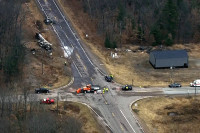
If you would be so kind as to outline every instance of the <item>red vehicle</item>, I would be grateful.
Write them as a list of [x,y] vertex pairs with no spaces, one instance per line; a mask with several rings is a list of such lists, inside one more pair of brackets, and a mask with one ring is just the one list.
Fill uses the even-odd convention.
[[99,89],[100,91],[100,86],[96,85],[93,85],[89,84],[85,86],[85,87],[77,89],[76,92],[77,94],[82,93],[93,93],[98,91]]
[[54,104],[55,100],[54,102],[54,99],[46,98],[47,99],[43,99],[39,102],[42,104],[42,103],[47,104]]

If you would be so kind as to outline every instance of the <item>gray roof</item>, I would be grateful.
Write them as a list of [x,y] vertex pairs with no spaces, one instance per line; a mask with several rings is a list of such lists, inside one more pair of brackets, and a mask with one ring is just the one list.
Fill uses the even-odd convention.
[[188,55],[186,50],[168,50],[164,51],[152,51],[151,53],[153,54],[156,59],[162,59],[177,58],[188,58]]

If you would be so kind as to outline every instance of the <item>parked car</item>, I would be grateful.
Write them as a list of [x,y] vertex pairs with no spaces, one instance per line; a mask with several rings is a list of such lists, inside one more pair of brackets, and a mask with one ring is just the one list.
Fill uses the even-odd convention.
[[105,79],[107,82],[112,82],[113,78],[112,76],[108,75],[107,76],[106,74]]
[[40,102],[40,104],[54,104],[54,102],[55,104],[54,99],[46,98],[47,99],[42,99]]
[[35,93],[49,93],[49,89],[45,88],[37,88],[36,90],[35,88]]
[[122,90],[132,90],[132,86],[130,85],[126,85],[122,87]]
[[168,86],[171,88],[175,88],[182,87],[181,84],[177,83],[173,83]]

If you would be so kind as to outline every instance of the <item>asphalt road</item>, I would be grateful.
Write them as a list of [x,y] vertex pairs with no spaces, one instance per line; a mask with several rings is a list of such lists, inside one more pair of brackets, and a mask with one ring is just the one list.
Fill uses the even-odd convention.
[[[37,0],[40,9],[44,12],[44,15],[56,20],[56,24],[51,26],[57,35],[59,39],[62,46],[63,47],[67,46],[68,48],[73,50],[72,54],[71,52],[65,50],[73,65],[71,65],[74,78],[74,83],[69,87],[78,89],[77,88],[85,86],[87,84],[94,84],[99,85],[102,87],[108,86],[109,88],[113,88],[117,86],[117,85],[110,83],[105,82],[104,77],[102,74],[102,69],[100,72],[98,65],[90,59],[93,54],[85,51],[86,46],[82,43],[76,33],[73,29],[68,21],[63,14],[54,0]],[[137,133],[142,132],[136,121],[132,115],[129,106],[130,102],[122,101],[117,98],[119,98],[115,90],[110,89],[110,91],[104,95],[100,94],[81,94],[77,96],[71,95],[71,100],[77,101],[81,101],[91,106],[95,111],[103,120],[108,129],[107,132],[122,133],[122,132],[129,133]],[[66,89],[64,90],[59,90],[60,98],[66,100],[70,100],[70,96],[66,96]],[[131,100],[137,99],[137,97],[133,97]]]
[[[67,88],[54,90],[48,95],[37,95],[38,99],[43,98],[50,96],[55,98],[59,94],[59,101],[73,101],[85,103],[91,106],[93,111],[95,111],[97,118],[108,128],[105,128],[107,132],[122,133],[137,133],[144,132],[139,123],[137,119],[133,114],[131,110],[130,106],[132,102],[137,100],[148,96],[167,95],[193,95],[195,92],[195,87],[169,88],[140,88],[134,87],[132,91],[123,92],[118,89],[119,85],[115,83],[109,83],[105,82],[103,74],[107,72],[102,66],[99,60],[96,59],[94,54],[91,53],[87,48],[81,41],[75,31],[72,27],[70,23],[66,18],[54,0],[36,0],[39,8],[43,11],[44,15],[56,21],[56,24],[52,25],[52,28],[55,32],[57,36],[60,41],[60,43],[63,48],[67,46],[71,51],[64,50],[71,62],[72,72],[73,72],[74,80],[73,84]],[[85,86],[86,84],[90,84],[99,85],[103,88],[104,87],[110,88],[108,93],[103,94],[81,94],[75,95],[69,91],[75,89]],[[200,94],[200,87],[198,87],[196,92]],[[33,95],[31,97],[35,99]]]

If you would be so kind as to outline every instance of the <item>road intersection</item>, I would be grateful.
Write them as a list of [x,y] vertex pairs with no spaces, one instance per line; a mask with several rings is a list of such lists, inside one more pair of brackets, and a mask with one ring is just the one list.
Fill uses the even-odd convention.
[[[194,93],[194,88],[181,88],[176,89],[162,88],[133,88],[133,91],[125,92],[115,88],[119,88],[119,84],[115,83],[107,83],[104,79],[104,75],[106,74],[106,70],[100,65],[99,61],[93,60],[94,55],[87,50],[87,47],[80,39],[55,0],[36,0],[40,9],[44,13],[45,17],[52,18],[56,18],[56,24],[52,25],[52,28],[56,34],[66,55],[71,61],[71,65],[73,76],[73,81],[71,85],[64,88],[57,89],[52,91],[49,95],[52,97],[57,97],[59,94],[59,101],[68,101],[81,102],[89,106],[94,111],[97,116],[107,129],[106,132],[123,133],[141,133],[146,131],[142,128],[141,125],[135,116],[134,116],[130,106],[132,102],[147,96],[165,95],[172,94],[183,94]],[[87,84],[93,84],[100,85],[102,88],[106,86],[110,88],[108,93],[102,94],[81,94],[77,95],[71,92],[76,89],[86,85]],[[39,98],[45,97],[48,95],[40,95]]]

